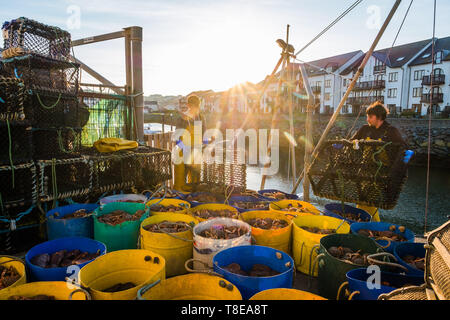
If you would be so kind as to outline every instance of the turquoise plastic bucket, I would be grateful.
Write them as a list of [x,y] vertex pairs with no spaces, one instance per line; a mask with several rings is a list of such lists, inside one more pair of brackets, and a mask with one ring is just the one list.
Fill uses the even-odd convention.
[[[109,252],[126,249],[137,249],[137,245],[140,223],[149,216],[149,209],[144,204],[136,203],[115,202],[106,204],[102,207],[100,207],[94,211],[94,236],[95,240],[102,242],[106,245]],[[114,226],[99,222],[98,217],[112,212],[116,210],[121,210],[133,215],[137,210],[145,210],[145,212],[139,220],[133,221],[126,221],[121,224]]]

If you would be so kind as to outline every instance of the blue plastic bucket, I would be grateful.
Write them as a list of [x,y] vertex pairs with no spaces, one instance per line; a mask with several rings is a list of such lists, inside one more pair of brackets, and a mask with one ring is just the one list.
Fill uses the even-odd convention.
[[[78,237],[93,238],[93,220],[91,216],[81,218],[63,219],[60,218],[65,216],[81,209],[85,209],[88,213],[98,209],[98,204],[73,204],[68,206],[58,207],[47,212],[46,216],[47,220],[47,231],[48,239],[51,240],[68,237]],[[58,217],[53,216],[58,212]]]
[[[342,212],[342,204],[340,203],[329,203],[324,206],[324,215],[334,217],[339,219],[343,219],[350,224],[354,223],[358,222],[357,221],[350,219],[344,218],[340,215],[332,211],[334,210],[340,212]],[[371,219],[371,215],[367,212],[364,210],[348,205],[344,205],[344,209],[346,213],[350,213],[353,214],[361,219],[365,222],[369,222]]]
[[[66,277],[74,278],[74,271],[67,269],[70,267],[47,268],[43,268],[36,265],[32,264],[30,260],[37,255],[45,253],[51,254],[64,249],[68,251],[78,249],[83,252],[94,253],[100,250],[100,255],[104,255],[106,252],[106,245],[100,242],[92,239],[78,237],[71,237],[67,238],[63,238],[52,240],[36,245],[29,250],[25,256],[25,260],[28,271],[29,269],[30,281],[64,281]],[[80,269],[93,260],[91,260],[85,263],[77,265]]]
[[[244,299],[248,299],[258,292],[269,289],[278,288],[292,288],[293,283],[294,261],[290,256],[283,252],[269,247],[259,246],[249,246],[247,245],[228,248],[217,253],[213,258],[213,265],[214,271],[224,276],[224,278],[234,284],[240,291]],[[236,263],[240,265],[243,270],[250,270],[254,264],[262,264],[267,266],[280,273],[279,275],[267,277],[252,277],[235,274],[228,271],[222,268],[232,263]]]
[[[359,268],[357,269],[353,269],[346,273],[348,283],[349,291],[352,292],[358,291],[360,293],[355,293],[353,300],[377,300],[379,295],[391,292],[404,285],[413,285],[418,286],[424,283],[424,279],[423,276],[411,275],[405,275],[381,271],[380,274],[380,287],[369,289],[367,279],[374,276],[373,272],[367,273],[367,268]],[[381,284],[384,282],[389,282],[390,286]],[[369,280],[369,284],[374,284],[370,278]]]
[[386,251],[393,254],[395,247],[402,243],[409,242],[414,242],[415,236],[413,232],[406,228],[404,233],[399,232],[398,229],[399,225],[383,222],[369,222],[365,223],[353,223],[351,226],[351,232],[354,234],[358,234],[358,230],[365,229],[376,231],[388,231],[393,224],[396,228],[394,232],[402,235],[408,240],[404,242],[392,241],[390,243],[386,240],[376,240],[377,243]]
[[[230,205],[236,208],[240,213],[248,211],[260,211],[262,210],[269,211],[269,200],[264,198],[259,198],[252,196],[231,196],[228,201],[229,205]],[[239,207],[239,203],[237,202],[250,202],[254,203],[261,202],[267,202],[267,208],[255,209],[246,209]]]
[[[223,196],[218,195],[210,193],[211,192],[195,192],[191,193],[185,194],[181,196],[181,199],[190,203],[191,204],[191,208],[193,208],[197,206],[202,204],[213,203],[223,203],[225,197]],[[215,196],[218,201],[214,202],[201,202],[189,200],[186,198],[190,195],[192,196],[203,195],[201,194],[206,194],[208,195]]]
[[418,258],[424,258],[425,256],[426,250],[423,243],[417,243],[405,242],[397,245],[394,249],[394,255],[398,261],[398,263],[402,265],[408,269],[408,274],[414,275],[418,275],[423,277],[424,271],[416,268],[405,262],[402,258],[407,255],[411,255]]
[[267,199],[271,201],[275,201],[284,200],[284,199],[276,199],[268,197],[263,196],[264,193],[268,193],[279,192],[285,195],[286,198],[285,199],[292,200],[299,200],[299,197],[295,194],[290,194],[279,190],[273,189],[265,189],[257,191],[259,195],[263,198]]

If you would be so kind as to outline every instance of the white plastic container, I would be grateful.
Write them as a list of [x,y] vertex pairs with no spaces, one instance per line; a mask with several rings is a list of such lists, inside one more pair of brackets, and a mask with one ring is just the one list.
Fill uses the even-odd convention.
[[119,195],[114,195],[106,197],[100,199],[100,206],[102,206],[108,203],[117,202],[138,201],[141,203],[145,204],[148,200],[146,196],[138,194],[117,194]]

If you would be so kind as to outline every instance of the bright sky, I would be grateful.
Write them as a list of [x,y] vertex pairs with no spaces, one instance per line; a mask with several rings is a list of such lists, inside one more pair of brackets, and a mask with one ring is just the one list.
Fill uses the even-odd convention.
[[[23,0],[19,1],[4,1],[0,14],[0,20],[9,20],[23,16],[66,29],[72,33],[72,40],[120,30],[124,27],[136,25],[144,28],[143,57],[144,95],[159,93],[165,95],[187,94],[192,91],[212,89],[216,91],[225,90],[244,81],[258,82],[271,72],[279,56],[280,50],[274,40],[285,37],[286,25],[291,24],[290,41],[298,50],[355,1],[348,0],[183,0]],[[395,0],[364,0],[359,6],[310,47],[297,57],[303,60],[312,60],[361,49],[366,52]],[[75,48],[75,56],[116,84],[125,85],[124,41],[120,39],[103,43],[93,44]],[[432,32],[433,0],[415,0],[397,42],[401,44],[431,38]],[[450,36],[450,21],[447,16],[450,11],[450,0],[437,0],[436,36],[441,37]],[[404,0],[378,47],[390,47],[411,0]]]

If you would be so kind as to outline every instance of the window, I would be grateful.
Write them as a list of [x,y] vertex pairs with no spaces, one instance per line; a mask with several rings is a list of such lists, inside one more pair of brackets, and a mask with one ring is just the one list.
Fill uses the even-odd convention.
[[414,80],[422,80],[423,76],[424,76],[425,70],[417,70],[415,71],[414,72]]
[[326,88],[330,88],[331,86],[331,80],[325,80],[325,85],[324,83],[325,87]]
[[398,78],[398,72],[392,72],[394,73],[389,73],[389,82],[397,82]]
[[324,100],[330,100],[330,93],[325,93],[324,96]]
[[347,79],[343,79],[342,82],[343,80],[343,86],[345,87],[347,84]]
[[320,81],[316,81],[315,86],[317,87],[321,87],[321,83],[323,82]]
[[388,89],[388,98],[396,98],[397,96],[397,88],[391,88],[393,89]]
[[438,64],[442,63],[442,51],[438,51],[440,52],[436,52],[435,57],[435,63]]
[[422,88],[418,87],[419,88],[413,88],[413,97],[420,97],[421,95]]

